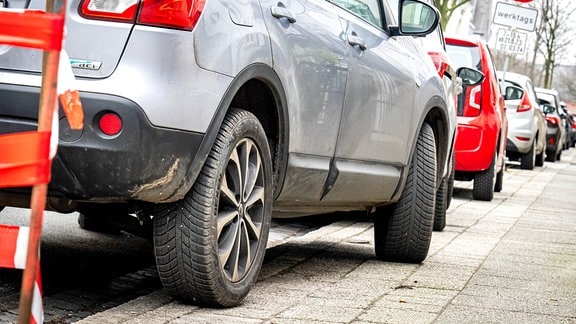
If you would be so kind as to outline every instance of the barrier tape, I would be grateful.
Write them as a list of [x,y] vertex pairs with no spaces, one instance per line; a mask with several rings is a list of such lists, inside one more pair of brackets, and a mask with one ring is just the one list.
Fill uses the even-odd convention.
[[[29,227],[22,226],[0,225],[0,267],[3,268],[24,269],[25,268],[29,236]],[[31,323],[43,323],[44,317],[42,299],[42,288],[40,266],[38,266],[37,270],[33,296],[31,318]]]

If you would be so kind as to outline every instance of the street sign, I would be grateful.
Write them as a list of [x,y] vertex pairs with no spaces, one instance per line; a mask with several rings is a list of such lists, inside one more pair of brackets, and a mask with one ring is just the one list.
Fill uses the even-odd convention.
[[538,15],[538,10],[533,8],[528,8],[510,4],[501,2],[497,2],[494,14],[493,23],[496,24],[529,31],[534,31]]
[[527,37],[528,33],[518,31],[514,31],[510,29],[504,28],[499,28],[497,32],[496,43],[495,49],[519,54],[524,54],[526,45]]

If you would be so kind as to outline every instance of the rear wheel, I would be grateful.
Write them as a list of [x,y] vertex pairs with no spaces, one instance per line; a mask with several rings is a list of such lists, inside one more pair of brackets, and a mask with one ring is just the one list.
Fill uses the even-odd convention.
[[495,186],[495,168],[497,155],[495,152],[494,158],[491,164],[488,169],[478,173],[474,176],[473,185],[473,199],[477,200],[486,201],[491,201],[493,198]]
[[451,201],[453,197],[454,186],[455,176],[455,157],[453,152],[452,154],[452,168],[448,181],[447,186],[448,184],[447,191],[447,196],[448,194],[447,200],[447,204],[446,209],[450,208]]
[[534,169],[536,158],[536,139],[535,139],[532,144],[530,149],[527,153],[522,155],[520,161],[520,165],[521,169],[530,170]]
[[538,154],[536,156],[535,162],[535,166],[542,167],[544,164],[545,155],[545,151],[543,148],[542,151]]
[[374,223],[375,252],[377,257],[382,260],[415,263],[420,263],[427,257],[432,233],[436,197],[435,193],[436,185],[436,151],[434,134],[432,128],[426,123],[422,125],[409,168],[406,184],[398,202],[386,208],[380,208],[375,216]]
[[183,200],[159,207],[154,213],[154,244],[158,271],[162,284],[173,296],[182,301],[206,306],[229,307],[238,305],[249,292],[256,281],[263,261],[270,227],[272,196],[272,170],[270,153],[265,133],[257,118],[249,112],[234,109],[226,116],[210,153],[195,183]]
[[556,152],[554,151],[546,151],[546,159],[544,159],[548,162],[555,162],[556,160]]
[[504,163],[499,171],[497,172],[494,187],[494,192],[501,192],[503,187],[503,182],[505,167]]
[[115,221],[118,218],[122,218],[128,215],[128,210],[117,205],[112,205],[104,204],[102,205],[91,205],[83,207],[80,209],[77,221],[80,228],[89,231],[100,233],[104,233],[115,234],[120,232],[121,228]]
[[445,228],[446,224],[447,200],[448,183],[448,179],[444,178],[441,183],[437,191],[436,196],[436,201],[434,217],[433,226],[433,231],[441,231]]

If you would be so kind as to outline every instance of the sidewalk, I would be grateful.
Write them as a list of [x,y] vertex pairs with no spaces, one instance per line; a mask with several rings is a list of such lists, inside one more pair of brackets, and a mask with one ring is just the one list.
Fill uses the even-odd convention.
[[562,160],[530,171],[511,165],[505,173],[503,192],[495,194],[493,202],[471,201],[471,183],[457,181],[455,195],[447,216],[447,226],[444,232],[434,232],[429,257],[420,265],[379,262],[374,258],[372,224],[367,220],[343,220],[269,249],[259,282],[240,307],[228,309],[207,309],[182,304],[173,300],[161,290],[85,319],[78,323],[456,323],[576,323],[576,149],[563,152]]

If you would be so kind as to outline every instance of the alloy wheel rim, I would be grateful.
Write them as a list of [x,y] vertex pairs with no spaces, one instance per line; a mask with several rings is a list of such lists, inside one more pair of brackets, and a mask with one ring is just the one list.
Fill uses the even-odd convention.
[[260,152],[254,141],[250,139],[242,139],[235,147],[226,165],[220,186],[220,194],[217,215],[217,226],[218,256],[220,267],[229,281],[238,282],[248,273],[252,266],[260,244],[264,214],[265,190],[264,185],[264,171]]

